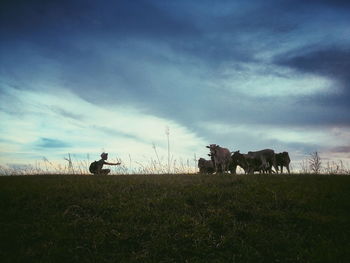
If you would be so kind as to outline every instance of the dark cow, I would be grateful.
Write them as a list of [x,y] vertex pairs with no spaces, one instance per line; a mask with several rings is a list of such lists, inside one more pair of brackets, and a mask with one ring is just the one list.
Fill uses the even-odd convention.
[[210,174],[214,173],[215,170],[213,162],[210,160],[205,160],[204,158],[200,158],[198,161],[199,174],[200,173],[205,173]]
[[232,163],[241,167],[245,172],[246,173],[248,173],[249,169],[249,166],[248,162],[245,157],[245,154],[241,154],[239,150],[234,152],[233,153],[231,157],[232,161]]
[[291,160],[290,159],[288,152],[281,152],[283,153],[279,153],[275,154],[276,162],[277,166],[281,168],[281,173],[283,173],[283,167],[286,167],[289,175],[290,173],[289,165]]
[[247,174],[253,174],[255,171],[264,172],[267,170],[262,169],[263,165],[260,158],[256,158],[256,157],[245,154],[240,153],[240,151],[234,151],[231,157],[232,159],[232,163],[237,165],[241,167],[245,172]]
[[208,146],[205,146],[210,149],[210,155],[213,161],[215,169],[216,174],[217,173],[221,171],[224,172],[229,169],[229,168],[231,161],[231,155],[230,151],[226,148],[220,147],[221,146],[214,144],[212,144]]
[[249,151],[247,155],[252,158],[257,159],[261,161],[260,169],[258,170],[268,170],[270,174],[271,172],[272,174],[272,168],[273,166],[277,174],[278,170],[278,167],[277,167],[275,155],[274,150],[270,149],[263,149],[265,150],[255,151],[256,152]]

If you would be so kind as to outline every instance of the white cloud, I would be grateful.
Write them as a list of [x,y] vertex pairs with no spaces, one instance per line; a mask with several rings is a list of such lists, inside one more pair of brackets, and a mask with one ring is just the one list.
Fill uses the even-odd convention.
[[[152,145],[156,146],[159,156],[167,156],[167,138],[165,132],[166,127],[170,127],[170,147],[172,158],[190,158],[204,150],[204,141],[188,129],[173,121],[149,115],[127,105],[121,105],[102,107],[87,102],[65,89],[49,89],[51,93],[25,90],[9,90],[12,98],[18,100],[22,108],[21,114],[1,112],[2,134],[0,163],[15,162],[17,158],[13,158],[16,153],[23,163],[25,157],[20,153],[30,153],[34,156],[43,156],[54,161],[61,160],[69,153],[85,156],[89,154],[92,159],[98,159],[101,151],[108,151],[111,157],[117,157],[128,160],[130,154],[135,162],[156,157]],[[37,142],[42,138],[47,138],[63,142],[68,145],[67,147],[51,148],[38,147]]]
[[249,96],[258,97],[271,97],[298,96],[309,95],[321,92],[334,92],[333,85],[332,87],[333,82],[325,77],[309,74],[297,74],[291,69],[265,64],[246,63],[241,65],[241,70],[233,69],[227,69],[225,73],[224,73],[227,78],[225,82],[225,86],[232,91],[238,91]]

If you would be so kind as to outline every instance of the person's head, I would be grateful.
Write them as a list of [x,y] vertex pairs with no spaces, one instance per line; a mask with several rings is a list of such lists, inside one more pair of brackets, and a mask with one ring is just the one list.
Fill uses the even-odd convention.
[[108,153],[107,153],[104,152],[100,155],[103,160],[107,160],[108,158]]

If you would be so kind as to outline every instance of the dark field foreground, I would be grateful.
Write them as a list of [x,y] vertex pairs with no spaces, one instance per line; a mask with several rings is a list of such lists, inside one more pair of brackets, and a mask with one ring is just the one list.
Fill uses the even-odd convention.
[[0,262],[350,262],[350,176],[256,175],[252,176],[186,175],[125,175],[100,177],[86,176],[34,176],[0,177]]

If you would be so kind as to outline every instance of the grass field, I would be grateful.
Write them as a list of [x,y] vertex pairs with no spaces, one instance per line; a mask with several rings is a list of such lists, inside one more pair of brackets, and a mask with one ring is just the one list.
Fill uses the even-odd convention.
[[141,175],[126,175],[98,177],[90,176],[68,176],[43,175],[39,176],[0,176],[0,262],[7,262],[350,262],[350,176],[280,175]]

